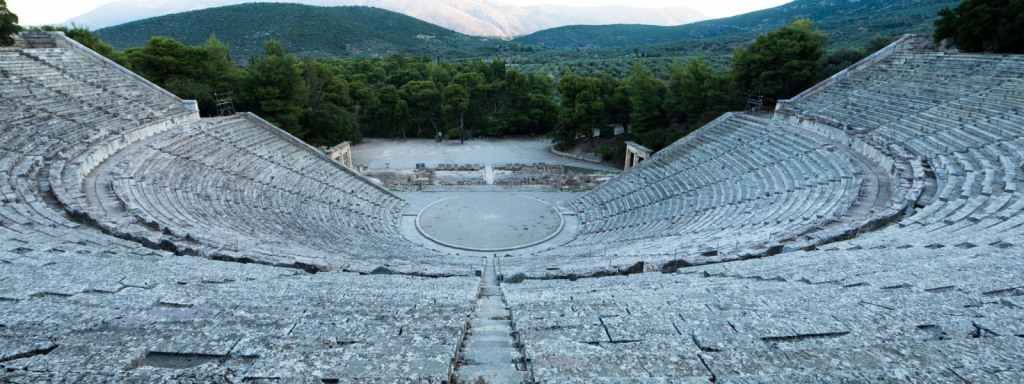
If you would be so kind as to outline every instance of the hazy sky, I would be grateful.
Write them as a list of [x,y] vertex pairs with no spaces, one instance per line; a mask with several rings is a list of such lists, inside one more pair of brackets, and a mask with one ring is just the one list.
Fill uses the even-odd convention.
[[[680,6],[687,6],[713,17],[725,17],[780,5],[791,0],[715,0],[711,1],[693,0],[503,0],[499,2],[521,5],[556,4],[583,6],[612,5],[619,4],[653,8]],[[101,5],[113,1],[109,0],[7,0],[8,8],[20,17],[19,23],[25,25],[36,25],[61,23],[68,19],[92,10]]]

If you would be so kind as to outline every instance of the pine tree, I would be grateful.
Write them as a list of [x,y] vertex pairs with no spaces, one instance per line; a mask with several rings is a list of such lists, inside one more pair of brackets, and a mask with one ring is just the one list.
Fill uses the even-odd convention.
[[636,61],[634,66],[632,74],[626,85],[626,91],[628,95],[631,108],[630,116],[630,127],[633,133],[642,135],[652,130],[665,128],[666,124],[665,115],[662,109],[665,87],[661,81],[653,77],[652,72],[644,68],[642,61]]
[[991,51],[998,53],[1024,53],[1024,0],[965,0],[952,10],[947,5],[937,13],[942,17],[933,23],[936,27],[934,38],[936,42],[951,38],[962,48],[970,52]]
[[574,146],[576,137],[581,133],[589,136],[594,128],[602,128],[608,124],[608,113],[601,99],[601,80],[576,76],[568,68],[557,86],[562,96],[562,104],[559,110],[556,129],[552,134],[553,139],[562,148]]
[[18,16],[10,11],[7,7],[6,0],[0,0],[0,46],[10,46],[14,44],[14,39],[12,35],[19,33],[22,29],[17,24],[19,20]]
[[264,43],[265,56],[254,57],[248,67],[245,91],[249,108],[258,115],[298,138],[302,139],[307,133],[299,120],[308,98],[308,90],[293,54],[285,54],[283,46],[279,41],[268,41]]
[[435,134],[443,131],[442,127],[438,127],[437,123],[442,121],[443,113],[443,108],[441,102],[443,98],[434,81],[416,81],[410,82],[402,86],[400,90],[401,97],[406,100],[410,111],[410,121],[417,126],[417,137],[419,137],[421,126],[425,126],[428,124],[433,127]]
[[207,55],[203,48],[195,47],[188,47],[174,39],[155,36],[149,40],[146,46],[131,48],[125,51],[129,60],[132,64],[132,70],[141,76],[158,85],[164,85],[173,78],[180,77],[194,80],[204,78]]
[[505,75],[505,80],[503,83],[502,97],[500,102],[501,112],[498,117],[499,122],[493,125],[488,134],[496,136],[502,133],[516,134],[520,134],[524,133],[530,129],[531,122],[529,117],[526,113],[522,113],[530,99],[531,85],[528,76],[515,70],[508,70]]
[[665,108],[669,114],[682,119],[694,126],[699,126],[728,111],[735,110],[742,107],[742,99],[730,72],[718,74],[706,64],[702,56],[694,59],[687,65],[681,66],[676,62],[668,69],[670,76],[665,104]]
[[457,125],[460,139],[464,143],[463,137],[465,132],[465,113],[469,110],[470,98],[469,92],[461,85],[457,83],[453,83],[445,88],[443,93],[445,114],[448,119],[457,121]]
[[328,101],[316,110],[305,110],[301,123],[309,130],[305,140],[311,143],[331,146],[347,140],[356,144],[362,140],[357,126],[355,116],[349,112]]
[[801,92],[813,84],[814,76],[824,52],[823,46],[827,43],[827,35],[816,29],[812,30],[813,24],[809,19],[797,19],[779,29],[757,37],[755,42],[747,49],[740,47],[734,50],[733,68],[740,90],[764,95],[766,99],[774,101],[791,97]]
[[133,69],[125,52],[115,50],[111,45],[104,42],[100,39],[99,32],[91,32],[88,28],[82,27],[76,27],[69,29],[64,26],[65,35],[70,38],[119,65],[128,69]]
[[242,71],[229,56],[229,47],[218,40],[212,33],[203,46],[206,56],[204,63],[204,81],[214,89],[225,88],[236,88],[239,84],[243,75]]

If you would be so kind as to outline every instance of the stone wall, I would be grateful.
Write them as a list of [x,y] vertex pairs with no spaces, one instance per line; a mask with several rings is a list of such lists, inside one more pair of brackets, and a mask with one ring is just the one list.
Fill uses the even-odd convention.
[[599,163],[603,162],[603,159],[599,156],[593,154],[583,155],[579,155],[558,151],[553,145],[551,148],[551,152],[557,155],[576,159],[590,162]]
[[[493,185],[517,186],[536,185],[580,187],[588,189],[612,178],[615,174],[603,172],[595,172],[591,174],[579,174],[565,171],[561,165],[547,165],[543,163],[533,164],[507,164],[493,169]],[[363,172],[364,176],[377,180],[386,187],[456,185],[460,186],[479,185],[486,185],[484,167],[471,164],[463,165],[443,164],[437,168],[427,168],[415,170],[370,170]]]

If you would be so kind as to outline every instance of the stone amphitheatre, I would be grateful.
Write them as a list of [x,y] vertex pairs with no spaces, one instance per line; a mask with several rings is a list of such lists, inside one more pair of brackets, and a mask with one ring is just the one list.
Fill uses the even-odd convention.
[[181,100],[57,33],[25,33],[14,47],[0,49],[0,197],[0,382],[53,382],[562,383],[808,383],[823,382],[1008,383],[1024,381],[1024,77],[1024,56],[965,54],[934,44],[931,36],[909,35],[792,99],[779,102],[773,117],[729,113],[588,192],[508,195],[531,203],[520,211],[508,200],[494,214],[537,216],[517,225],[544,233],[492,248],[484,235],[433,232],[434,243],[415,227],[461,220],[429,212],[440,203],[470,201],[468,192],[394,193],[251,114],[200,119],[193,101]]

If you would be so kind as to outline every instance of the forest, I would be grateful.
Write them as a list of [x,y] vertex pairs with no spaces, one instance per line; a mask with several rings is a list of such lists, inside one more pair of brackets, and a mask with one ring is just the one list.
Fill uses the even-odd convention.
[[145,45],[152,36],[172,38],[188,46],[203,44],[211,34],[216,34],[220,40],[231,47],[230,55],[237,62],[244,65],[251,56],[263,54],[263,41],[277,40],[299,57],[307,56],[352,59],[359,57],[385,57],[397,53],[412,56],[428,55],[446,60],[463,60],[496,56],[506,45],[500,39],[469,36],[402,14],[378,8],[361,6],[346,6],[326,7],[284,3],[245,3],[160,16],[109,27],[99,30],[105,41],[120,50]]
[[[84,28],[42,27],[37,29],[64,31],[66,35],[182,98],[198,100],[202,115],[216,115],[214,93],[230,90],[237,111],[251,111],[313,145],[329,145],[368,137],[457,139],[546,134],[561,148],[572,147],[596,130],[609,139],[614,125],[621,124],[627,133],[615,136],[616,148],[598,147],[598,153],[608,157],[622,157],[625,141],[630,139],[657,151],[726,112],[744,109],[746,95],[760,95],[769,104],[795,95],[896,40],[895,36],[875,35],[858,48],[846,47],[826,51],[830,38],[807,19],[795,19],[783,26],[742,43],[743,36],[723,36],[708,40],[670,43],[657,50],[615,48],[617,57],[608,59],[581,57],[532,63],[519,60],[517,55],[543,54],[545,49],[511,43],[501,50],[510,54],[502,59],[449,61],[426,55],[340,58],[297,56],[276,40],[265,40],[262,49],[240,66],[226,45],[211,34],[202,45],[189,46],[170,38],[153,37],[140,46],[119,50],[101,40],[99,34]],[[1000,10],[1020,8],[1020,0],[967,0],[955,8],[940,9],[936,38],[973,51],[1019,52],[1022,21]],[[697,52],[683,60],[658,53],[671,51],[673,44],[687,52]],[[5,17],[1,27],[14,32],[17,17]],[[731,55],[723,54],[726,47],[732,49]]]
[[102,41],[97,33],[81,28],[45,28],[65,31],[68,36],[184,99],[198,100],[202,115],[216,115],[214,93],[231,90],[236,111],[251,111],[310,144],[327,146],[368,137],[457,139],[548,134],[560,147],[571,147],[595,129],[607,132],[610,125],[621,124],[629,129],[617,138],[618,148],[599,148],[600,155],[622,157],[625,140],[634,140],[657,151],[726,112],[744,109],[744,93],[761,94],[769,101],[790,97],[893,41],[890,37],[878,36],[861,50],[845,49],[826,55],[827,36],[804,18],[761,36],[746,48],[737,48],[727,61],[696,56],[685,62],[661,59],[636,50],[630,72],[601,72],[602,67],[567,62],[522,72],[497,59],[445,62],[426,56],[393,56],[349,59],[297,57],[276,40],[265,41],[261,55],[253,55],[245,66],[237,65],[228,48],[212,34],[202,46],[187,46],[170,38],[153,37],[144,45],[119,51]]

